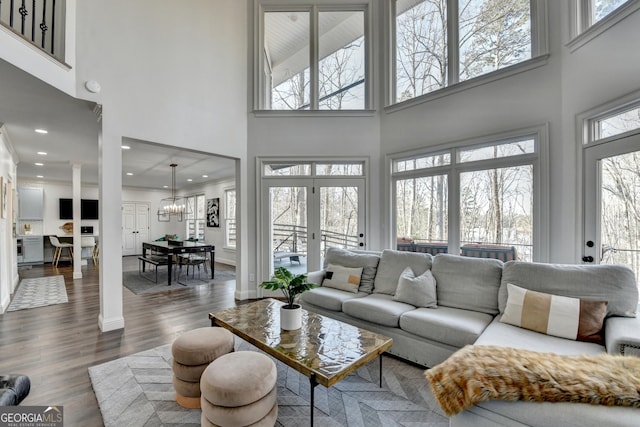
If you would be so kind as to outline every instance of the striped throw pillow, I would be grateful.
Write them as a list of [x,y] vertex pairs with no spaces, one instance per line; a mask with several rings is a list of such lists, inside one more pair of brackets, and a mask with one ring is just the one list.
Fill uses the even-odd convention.
[[593,342],[604,344],[602,329],[607,305],[607,301],[592,301],[575,298],[554,295],[530,290],[508,283],[507,288],[508,294],[506,306],[500,321],[509,324],[549,335],[575,340]]

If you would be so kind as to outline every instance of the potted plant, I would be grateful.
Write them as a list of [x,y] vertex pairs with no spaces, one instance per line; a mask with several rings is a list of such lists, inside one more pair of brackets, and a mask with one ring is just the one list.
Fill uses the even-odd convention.
[[295,303],[296,297],[300,294],[317,286],[316,284],[307,282],[307,274],[294,274],[284,267],[280,267],[276,269],[274,274],[270,280],[262,282],[259,286],[265,289],[273,291],[281,290],[286,300],[286,304],[281,307],[280,316],[281,328],[285,330],[293,330],[301,328],[301,309],[300,305]]

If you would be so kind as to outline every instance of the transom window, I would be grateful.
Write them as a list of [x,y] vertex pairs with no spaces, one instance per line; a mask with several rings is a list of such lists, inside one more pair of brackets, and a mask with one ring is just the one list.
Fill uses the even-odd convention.
[[258,63],[260,67],[258,74],[259,97],[257,109],[266,110],[362,110],[368,108],[367,43],[366,25],[368,4],[345,6],[342,2],[298,5],[284,4],[262,1],[259,49]]
[[393,102],[402,102],[527,60],[539,54],[539,32],[535,24],[542,20],[532,16],[532,4],[536,1],[522,0],[395,0],[393,13],[395,18],[394,38],[395,54],[395,78]]
[[498,258],[504,261],[515,259],[530,261],[543,256],[541,248],[534,246],[542,232],[539,218],[546,201],[541,200],[540,183],[541,153],[547,141],[542,130],[537,132],[474,143],[455,144],[446,149],[433,153],[415,154],[410,158],[399,156],[391,162],[395,209],[395,230],[398,249],[431,253],[435,254],[445,252],[469,256]]
[[264,162],[263,167],[263,175],[271,177],[319,176],[364,176],[364,162],[358,161],[354,162],[305,162],[277,163]]
[[634,131],[640,130],[640,105],[636,105],[619,110],[591,120],[591,123],[594,141],[608,138]]

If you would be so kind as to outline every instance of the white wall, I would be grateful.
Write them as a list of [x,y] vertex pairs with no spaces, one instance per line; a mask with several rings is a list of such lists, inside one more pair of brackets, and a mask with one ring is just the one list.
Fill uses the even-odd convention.
[[[101,311],[99,322],[103,331],[125,326],[122,312],[120,222],[114,206],[121,202],[121,170],[120,145],[124,136],[167,145],[174,145],[246,161],[246,90],[247,56],[246,43],[247,25],[246,2],[234,0],[193,0],[181,3],[165,0],[114,1],[88,0],[77,3],[77,32],[83,36],[77,38],[77,96],[89,96],[83,86],[87,80],[97,80],[103,89],[94,99],[103,109],[99,146],[102,168],[99,190],[103,206],[101,268]],[[239,283],[244,274],[240,264]],[[240,193],[239,198],[246,197],[246,193]]]
[[[6,200],[9,204],[6,209],[6,214],[5,218],[0,217],[0,250],[2,254],[0,257],[0,314],[4,312],[8,306],[10,301],[10,297],[18,283],[16,248],[15,239],[13,235],[13,215],[15,198],[13,189],[11,194],[7,194]],[[4,128],[0,126],[0,177],[2,177],[3,184],[11,183],[6,187],[16,189],[16,171],[17,159],[11,146],[10,141],[6,140]]]

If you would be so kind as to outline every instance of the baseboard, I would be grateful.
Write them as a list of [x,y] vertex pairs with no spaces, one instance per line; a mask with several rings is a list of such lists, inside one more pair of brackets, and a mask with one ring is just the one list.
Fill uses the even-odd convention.
[[257,290],[253,290],[239,291],[238,292],[237,287],[234,296],[234,298],[241,301],[245,300],[258,299]]
[[5,295],[1,302],[0,303],[0,313],[5,313],[10,303],[10,299],[9,295]]
[[124,329],[124,319],[123,317],[107,320],[105,320],[102,315],[101,313],[99,316],[99,325],[100,329],[103,333],[106,332],[120,329]]

